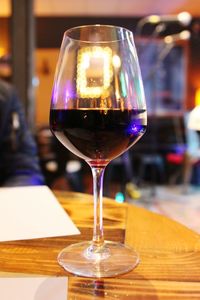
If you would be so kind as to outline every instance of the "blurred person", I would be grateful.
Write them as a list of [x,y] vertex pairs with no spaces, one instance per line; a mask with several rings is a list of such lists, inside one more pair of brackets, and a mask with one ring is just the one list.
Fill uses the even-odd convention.
[[0,186],[19,186],[40,185],[44,184],[44,179],[40,167],[37,152],[37,146],[26,122],[23,106],[15,89],[12,85],[0,79]]

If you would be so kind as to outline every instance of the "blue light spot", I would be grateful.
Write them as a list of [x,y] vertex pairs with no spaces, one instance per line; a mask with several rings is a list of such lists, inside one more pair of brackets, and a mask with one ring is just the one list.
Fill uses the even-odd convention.
[[123,193],[119,192],[115,195],[115,201],[119,203],[123,203],[125,201],[125,197],[124,197]]
[[141,122],[135,122],[131,123],[127,130],[128,134],[133,135],[137,135],[142,131],[142,127],[140,123]]

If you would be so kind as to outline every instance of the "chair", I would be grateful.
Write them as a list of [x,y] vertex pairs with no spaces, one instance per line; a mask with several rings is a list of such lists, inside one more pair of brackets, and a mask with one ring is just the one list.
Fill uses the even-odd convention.
[[156,194],[156,187],[157,183],[161,183],[165,182],[165,164],[163,156],[155,152],[155,153],[146,154],[142,154],[140,158],[139,164],[138,177],[138,186],[141,187],[142,181],[145,180],[149,181],[150,185],[150,192],[151,196],[155,196]]

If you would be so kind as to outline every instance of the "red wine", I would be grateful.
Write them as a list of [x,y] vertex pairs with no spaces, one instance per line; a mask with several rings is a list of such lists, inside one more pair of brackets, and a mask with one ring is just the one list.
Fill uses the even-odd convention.
[[106,165],[109,161],[118,156],[126,150],[132,145],[144,134],[146,127],[146,114],[145,110],[125,110],[123,111],[119,110],[79,109],[63,110],[65,109],[52,109],[50,113],[50,126],[52,131],[61,143],[73,153],[87,161],[91,165]]

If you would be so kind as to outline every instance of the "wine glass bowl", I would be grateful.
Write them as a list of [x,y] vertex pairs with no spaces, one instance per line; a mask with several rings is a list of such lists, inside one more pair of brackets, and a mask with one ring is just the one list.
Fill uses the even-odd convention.
[[63,249],[58,257],[58,262],[68,271],[75,274],[88,277],[109,277],[124,273],[134,268],[139,260],[137,253],[129,247],[123,244],[108,241],[104,241],[103,223],[102,191],[104,170],[109,162],[130,148],[141,138],[145,131],[147,123],[147,116],[145,99],[139,65],[132,32],[124,28],[107,25],[87,25],[73,28],[65,32],[62,43],[56,70],[52,95],[50,114],[50,127],[53,133],[64,146],[79,157],[85,160],[91,168],[93,177],[94,203],[94,225],[92,241],[75,244]]

